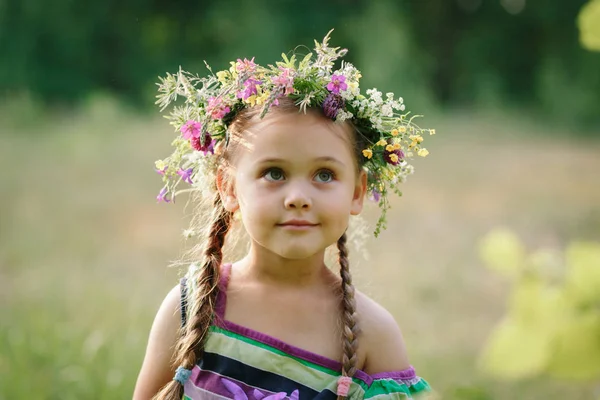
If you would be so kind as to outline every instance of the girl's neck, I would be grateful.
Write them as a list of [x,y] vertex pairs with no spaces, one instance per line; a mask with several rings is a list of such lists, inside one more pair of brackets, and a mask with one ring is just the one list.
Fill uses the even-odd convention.
[[324,263],[324,255],[325,251],[320,252],[306,259],[296,260],[282,258],[276,254],[267,250],[252,242],[249,253],[242,259],[236,263],[236,267],[246,280],[272,285],[301,287],[302,286],[310,286],[331,280],[331,273]]

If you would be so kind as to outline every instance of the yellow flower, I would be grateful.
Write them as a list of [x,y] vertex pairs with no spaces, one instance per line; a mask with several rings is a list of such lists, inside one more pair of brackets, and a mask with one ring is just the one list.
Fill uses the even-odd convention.
[[[394,178],[395,174],[393,170],[389,168],[385,168],[382,172],[383,172],[383,175],[386,179],[391,180]],[[396,163],[397,159],[395,160],[390,157],[390,160]]]
[[398,161],[398,155],[394,153],[393,153],[389,155],[390,160],[394,163],[397,163]]
[[399,128],[399,132],[403,134],[406,133],[406,127],[402,126]]
[[371,159],[373,154],[372,151],[373,150],[368,149],[364,149],[362,152],[363,156],[369,159]]
[[399,131],[398,129],[394,129],[390,132],[393,137],[394,135],[394,137],[399,135]]
[[419,143],[423,142],[423,140],[422,136],[418,135],[411,135],[410,138],[414,142]]
[[257,96],[255,95],[251,95],[244,101],[251,105],[252,107],[256,105],[257,101]]
[[163,171],[166,166],[166,163],[162,160],[157,160],[155,163],[156,169]]
[[261,105],[265,103],[268,98],[270,94],[270,92],[269,91],[265,91],[265,92],[256,98],[256,104]]
[[400,143],[395,143],[393,146],[393,150],[397,150],[401,149],[401,147]]
[[418,156],[422,157],[426,157],[429,153],[427,149],[425,148],[421,148],[418,152]]
[[435,129],[431,129],[429,130],[430,134],[430,135],[434,135],[436,134],[436,130]]
[[224,83],[226,82],[228,76],[228,72],[226,71],[220,71],[216,73],[217,77],[219,82]]
[[356,90],[358,87],[358,83],[356,82],[348,82],[347,85],[348,86],[350,90]]
[[379,140],[376,144],[377,145],[383,147],[387,145],[387,141],[384,139]]
[[394,150],[394,145],[388,144],[386,147],[386,151],[391,152]]

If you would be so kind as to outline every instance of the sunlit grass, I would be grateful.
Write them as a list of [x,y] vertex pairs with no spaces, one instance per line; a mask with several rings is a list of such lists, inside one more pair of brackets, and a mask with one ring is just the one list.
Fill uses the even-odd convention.
[[[176,283],[177,271],[164,268],[182,250],[181,232],[186,226],[182,201],[175,205],[157,205],[154,198],[161,185],[152,168],[154,160],[168,154],[171,135],[165,120],[118,112],[112,103],[97,103],[71,116],[40,117],[22,124],[4,118],[0,124],[0,169],[2,176],[0,209],[0,399],[117,399],[130,397],[143,355],[150,323],[164,294]],[[569,140],[567,135],[546,135],[544,126],[464,114],[461,118],[439,117],[435,124],[439,135],[426,138],[431,156],[416,163],[417,172],[406,185],[404,198],[396,201],[390,216],[390,227],[379,240],[369,242],[370,261],[354,259],[358,286],[392,310],[403,329],[413,364],[440,392],[443,399],[590,399],[591,388],[582,384],[550,382],[542,379],[517,383],[496,381],[479,373],[476,365],[479,349],[502,311],[506,287],[501,279],[483,269],[477,257],[477,241],[487,230],[500,224],[512,227],[532,245],[560,246],[572,238],[600,239],[600,185],[596,184],[600,164],[600,142]]]

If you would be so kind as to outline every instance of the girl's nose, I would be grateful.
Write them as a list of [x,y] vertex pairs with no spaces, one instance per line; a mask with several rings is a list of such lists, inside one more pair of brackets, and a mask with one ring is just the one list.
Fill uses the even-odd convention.
[[305,191],[300,188],[292,191],[288,193],[284,201],[285,207],[287,209],[302,209],[306,210],[310,209],[312,205],[312,201]]

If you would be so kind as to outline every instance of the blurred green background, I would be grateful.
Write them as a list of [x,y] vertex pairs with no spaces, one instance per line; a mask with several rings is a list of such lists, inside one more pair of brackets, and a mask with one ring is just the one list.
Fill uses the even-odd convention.
[[[184,204],[156,205],[155,197],[161,185],[152,164],[169,153],[172,130],[153,105],[158,77],[180,68],[204,74],[204,59],[216,70],[227,68],[231,59],[255,57],[260,64],[274,63],[284,50],[305,53],[333,27],[332,44],[350,48],[347,58],[363,72],[362,89],[373,87],[403,96],[409,110],[427,115],[420,125],[437,129],[438,135],[426,138],[430,157],[415,161],[417,173],[405,184],[405,197],[394,201],[389,230],[367,244],[371,258],[353,258],[357,285],[392,311],[404,332],[412,363],[434,386],[442,399],[598,399],[598,382],[559,381],[542,376],[507,382],[485,374],[478,362],[482,346],[504,310],[508,282],[483,268],[476,246],[484,233],[501,224],[515,230],[528,246],[562,247],[572,239],[600,240],[600,55],[580,47],[576,18],[585,1],[480,0],[180,1],[105,0],[92,2],[21,0],[0,0],[0,10],[0,341],[0,399],[118,399],[130,397],[141,362],[151,321],[164,295],[175,283],[179,271],[165,268],[187,245],[180,234],[190,219]],[[365,214],[374,223],[375,207]]]

